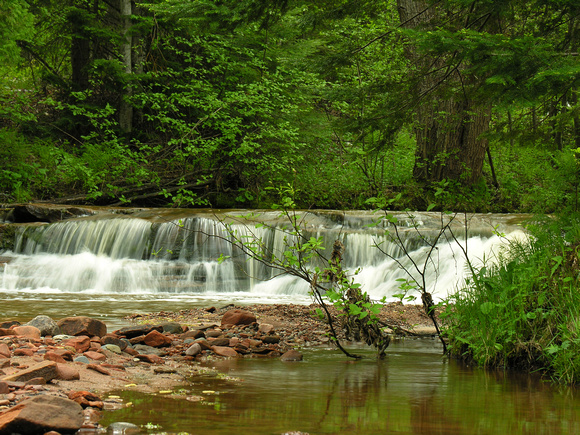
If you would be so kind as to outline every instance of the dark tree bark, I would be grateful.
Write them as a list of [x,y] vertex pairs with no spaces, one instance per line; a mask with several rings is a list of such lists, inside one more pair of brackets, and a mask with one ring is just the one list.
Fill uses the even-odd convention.
[[[120,12],[122,40],[120,51],[125,72],[128,76],[132,74],[132,38],[130,34],[131,26],[132,0],[120,0]],[[121,129],[126,133],[130,133],[132,129],[133,108],[127,99],[133,94],[130,82],[125,88],[125,93],[121,99],[119,113],[119,121]]]
[[73,90],[78,91],[86,90],[89,86],[89,79],[88,66],[90,62],[91,54],[91,41],[90,36],[86,34],[86,29],[91,25],[89,17],[89,11],[85,11],[79,7],[70,11],[68,16],[68,20],[71,26],[71,78]]
[[[463,66],[452,54],[437,57],[421,53],[414,47],[408,47],[406,53],[419,74],[413,99],[416,103],[416,125],[415,132],[417,143],[416,157],[413,175],[416,180],[423,183],[436,182],[446,179],[456,180],[468,184],[473,184],[481,178],[483,165],[488,144],[483,135],[488,130],[491,117],[491,106],[470,97],[471,89],[477,86],[475,80],[462,75]],[[398,9],[401,22],[404,27],[412,29],[432,29],[443,21],[442,13],[435,3],[424,0],[398,0]],[[443,92],[451,88],[454,92]]]

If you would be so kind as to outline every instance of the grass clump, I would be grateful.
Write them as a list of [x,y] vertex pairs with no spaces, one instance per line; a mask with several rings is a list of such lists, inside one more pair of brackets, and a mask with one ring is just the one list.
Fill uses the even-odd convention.
[[484,367],[501,368],[517,368],[531,371],[540,370],[561,382],[572,384],[580,383],[580,294],[579,290],[580,258],[580,217],[576,215],[554,219],[542,219],[528,226],[528,237],[511,240],[506,249],[496,254],[495,259],[488,259],[485,266],[475,271],[464,287],[451,297],[443,315],[445,331],[451,354]]

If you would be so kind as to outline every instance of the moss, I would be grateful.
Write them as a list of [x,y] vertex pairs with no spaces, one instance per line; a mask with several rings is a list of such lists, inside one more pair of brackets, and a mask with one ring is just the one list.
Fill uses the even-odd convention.
[[13,250],[15,241],[16,229],[15,225],[4,224],[0,224],[0,251]]

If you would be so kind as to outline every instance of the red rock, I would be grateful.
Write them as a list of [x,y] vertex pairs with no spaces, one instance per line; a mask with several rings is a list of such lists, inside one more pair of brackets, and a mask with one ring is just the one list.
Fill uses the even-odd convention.
[[221,338],[210,339],[209,342],[212,347],[215,346],[226,347],[230,346],[230,339],[225,337],[221,337]]
[[89,364],[88,363],[87,368],[102,374],[105,375],[110,376],[110,372],[103,367],[99,366],[101,365],[93,364]]
[[91,406],[101,409],[103,408],[103,403],[101,399],[96,395],[90,392],[86,391],[72,391],[67,395],[69,399],[74,401],[79,404],[84,408]]
[[229,357],[237,357],[239,356],[237,352],[233,349],[229,347],[219,346],[212,346],[212,348],[213,352],[220,356]]
[[57,369],[58,379],[67,381],[78,380],[80,379],[80,372],[75,366],[67,364],[57,364]]
[[0,343],[0,357],[10,358],[11,354],[11,353],[10,349],[6,343]]
[[30,356],[34,355],[34,351],[32,349],[26,348],[17,348],[19,349],[15,349],[13,353],[14,356]]
[[33,378],[25,382],[27,386],[32,385],[44,385],[48,382],[42,377],[35,377],[37,378]]
[[201,346],[202,351],[203,350],[211,350],[211,346],[207,340],[203,339],[199,339],[194,342],[197,343]]
[[274,330],[274,326],[270,324],[264,323],[259,325],[258,331],[264,334],[268,334]]
[[66,362],[64,358],[55,352],[53,351],[49,351],[45,353],[44,358],[46,360],[54,361],[55,362],[60,363],[64,363]]
[[0,394],[7,394],[11,391],[10,390],[8,383],[3,381],[0,381]]
[[161,364],[165,361],[162,358],[156,355],[151,354],[149,355],[140,354],[135,357],[137,358],[141,361],[154,364]]
[[251,339],[247,339],[241,342],[243,344],[249,347],[257,347],[263,344],[264,343],[260,340]]
[[70,346],[74,348],[78,352],[84,352],[88,350],[90,346],[90,338],[87,336],[80,336],[64,340],[61,344],[65,346]]
[[78,316],[76,317],[70,317],[62,319],[57,323],[60,328],[62,334],[75,336],[86,335],[91,337],[96,336],[101,337],[107,334],[107,328],[104,322],[85,316]]
[[36,339],[40,339],[41,337],[41,333],[39,329],[33,326],[16,326],[12,327],[12,329],[15,333],[16,335],[29,338]]
[[199,329],[195,330],[194,328],[194,330],[190,330],[180,335],[180,338],[186,340],[184,339],[191,338],[195,339],[200,338],[205,338],[205,334],[203,330]]
[[48,382],[58,377],[57,368],[57,364],[52,361],[45,361],[40,363],[9,376],[4,377],[2,380],[7,381],[18,381],[25,382],[31,379],[38,377],[42,377]]
[[140,355],[138,351],[131,347],[127,347],[124,351],[126,353],[132,356]]
[[92,351],[88,351],[83,353],[86,357],[96,361],[102,361],[106,360],[106,356],[104,354],[97,352]]
[[48,395],[41,395],[26,399],[4,413],[0,414],[0,433],[5,434],[18,433],[23,435],[36,434],[43,434],[50,430],[66,433],[75,432],[83,425],[83,416],[81,406],[75,402],[64,398]]
[[153,330],[145,336],[144,340],[143,340],[146,345],[153,347],[160,347],[169,346],[172,342],[171,338],[155,330]]
[[59,355],[66,361],[72,361],[74,356],[74,353],[70,350],[60,348],[62,349],[55,349],[53,352],[58,355]]
[[231,337],[233,338],[229,339],[229,347],[234,347],[241,342],[239,337]]
[[102,412],[99,410],[91,408],[88,408],[83,411],[84,418],[85,420],[85,424],[97,424],[102,418]]
[[12,329],[2,328],[0,328],[0,336],[6,336],[17,335]]
[[248,311],[238,309],[234,309],[228,311],[223,315],[221,323],[222,327],[226,325],[249,325],[256,322],[256,316]]
[[137,336],[130,339],[129,338],[129,342],[133,345],[143,343],[143,341],[145,337],[145,335],[140,335],[142,336]]
[[110,368],[116,370],[122,371],[126,371],[126,368],[122,365],[116,364],[102,363],[101,366],[106,368]]
[[301,361],[303,360],[303,356],[299,351],[292,349],[283,354],[280,358],[283,361]]

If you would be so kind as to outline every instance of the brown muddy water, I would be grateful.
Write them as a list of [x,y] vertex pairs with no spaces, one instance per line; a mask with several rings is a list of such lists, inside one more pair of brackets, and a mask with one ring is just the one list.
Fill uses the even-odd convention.
[[[391,344],[384,360],[378,362],[371,351],[357,348],[357,353],[366,352],[368,358],[353,362],[332,348],[303,349],[304,362],[284,363],[279,360],[249,359],[214,360],[206,363],[207,368],[218,370],[188,379],[188,384],[175,391],[149,395],[132,392],[131,388],[115,393],[132,406],[106,412],[101,422],[105,427],[117,422],[128,422],[140,427],[143,434],[279,434],[297,432],[315,434],[580,434],[580,400],[578,388],[551,385],[537,376],[511,372],[492,372],[467,366],[442,356],[439,342],[431,339],[412,340],[408,339]],[[225,300],[166,299],[159,300],[141,295],[131,298],[89,294],[85,295],[37,294],[33,295],[4,294],[0,299],[1,317],[27,321],[41,313],[57,319],[69,315],[87,315],[102,319],[111,331],[128,323],[122,317],[133,312],[173,311],[194,306],[225,305]]]
[[107,412],[102,423],[129,422],[142,427],[145,434],[272,434],[295,433],[324,434],[569,434],[580,433],[580,400],[575,389],[555,387],[537,377],[507,372],[490,372],[469,367],[442,357],[439,342],[429,339],[399,341],[389,347],[386,359],[377,362],[369,351],[365,360],[351,361],[331,348],[304,349],[304,362],[285,363],[278,360],[238,359],[215,361],[208,364],[222,372],[223,376],[210,375],[193,378],[188,386],[171,394],[146,395],[125,391],[117,393],[126,402],[133,402],[131,407]]

